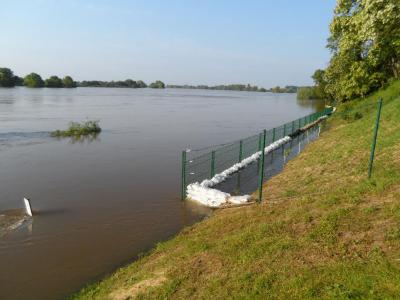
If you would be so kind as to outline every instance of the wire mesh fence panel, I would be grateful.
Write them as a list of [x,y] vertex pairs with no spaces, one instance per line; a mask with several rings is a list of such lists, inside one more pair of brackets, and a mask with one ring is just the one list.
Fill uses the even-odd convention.
[[237,163],[238,163],[240,154],[240,141],[238,141],[228,147],[224,147],[216,150],[215,153],[215,169],[218,174],[233,165]]
[[[198,182],[211,178],[216,174],[220,173],[246,158],[262,150],[263,132],[241,140],[212,147],[187,151],[182,159],[182,179],[183,185],[187,185],[191,183]],[[266,131],[265,144],[267,146],[280,139],[295,132],[311,123],[317,121],[320,117],[332,114],[333,108],[327,108],[322,111],[314,113],[292,121]],[[287,151],[286,146],[284,146],[281,151]]]
[[[302,133],[289,142],[272,151],[265,154],[264,176],[263,180],[264,184],[268,180],[282,171],[286,163],[298,155],[305,146],[316,138],[318,132],[317,128],[310,128],[307,133]],[[253,163],[230,177],[225,181],[214,187],[220,190],[234,195],[252,194],[258,189],[259,171],[259,163]]]
[[253,136],[252,136],[242,140],[243,147],[242,150],[243,158],[245,158],[259,151],[259,135],[255,135]]

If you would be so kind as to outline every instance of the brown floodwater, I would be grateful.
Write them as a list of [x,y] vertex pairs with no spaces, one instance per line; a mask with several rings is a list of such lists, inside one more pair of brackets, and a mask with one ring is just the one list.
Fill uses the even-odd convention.
[[[157,242],[168,239],[184,227],[200,220],[211,213],[209,209],[192,203],[180,201],[180,157],[182,149],[202,147],[227,142],[254,134],[265,128],[271,128],[315,111],[319,103],[306,101],[297,102],[294,94],[282,94],[197,90],[110,89],[106,88],[48,89],[0,89],[0,211],[21,208],[23,196],[31,199],[35,216],[32,222],[0,238],[0,299],[63,299],[89,282],[99,279],[122,265],[135,259],[139,254],[152,248]],[[82,121],[98,119],[103,130],[97,138],[78,141],[50,138],[48,131],[65,128],[70,121]]]

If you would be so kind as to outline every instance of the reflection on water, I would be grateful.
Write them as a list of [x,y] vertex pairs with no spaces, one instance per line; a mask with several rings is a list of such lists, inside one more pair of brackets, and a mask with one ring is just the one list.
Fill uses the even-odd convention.
[[[98,279],[119,266],[132,260],[158,242],[174,235],[183,227],[198,221],[210,214],[210,210],[194,203],[180,201],[180,152],[187,147],[200,148],[239,139],[311,113],[316,109],[314,104],[297,103],[295,94],[280,94],[198,90],[109,89],[105,88],[49,89],[0,89],[0,199],[0,211],[20,207],[22,198],[31,198],[35,216],[32,224],[0,239],[0,283],[1,297],[5,299],[62,299],[88,282]],[[99,136],[75,140],[50,138],[48,133],[58,128],[63,128],[71,121],[83,121],[89,119],[99,119],[103,130]],[[242,193],[246,178],[245,174],[238,174],[234,183],[238,193]]]
[[325,108],[326,102],[325,104],[325,100],[317,99],[310,99],[312,100],[304,99],[297,99],[297,104],[300,106],[307,107],[311,107],[316,111],[321,111]]
[[82,144],[84,143],[89,144],[93,142],[99,142],[101,141],[100,137],[100,133],[93,133],[95,134],[84,135],[65,137],[51,137],[59,141],[63,140],[67,140],[70,144],[74,144],[78,143]]

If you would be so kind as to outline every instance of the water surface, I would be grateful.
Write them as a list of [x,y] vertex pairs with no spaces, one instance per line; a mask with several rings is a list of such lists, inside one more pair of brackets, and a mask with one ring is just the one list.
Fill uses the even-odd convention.
[[[151,248],[157,242],[169,238],[183,227],[199,220],[211,212],[208,208],[180,201],[180,157],[182,149],[203,147],[231,141],[254,134],[265,128],[271,128],[315,111],[317,107],[313,102],[297,102],[294,94],[287,94],[171,89],[166,90],[89,88],[65,89],[37,89],[15,88],[0,90],[0,211],[22,207],[23,196],[31,198],[36,216],[31,224],[0,239],[0,290],[2,299],[62,299],[88,282],[98,279],[123,264],[136,258],[138,254]],[[65,128],[70,121],[82,121],[98,119],[103,130],[97,139],[77,141],[49,138],[48,131]]]

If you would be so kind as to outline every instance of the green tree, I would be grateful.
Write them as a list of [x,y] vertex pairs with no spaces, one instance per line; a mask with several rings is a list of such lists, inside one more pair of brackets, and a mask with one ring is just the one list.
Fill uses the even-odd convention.
[[51,77],[45,80],[45,86],[49,88],[62,88],[63,86],[63,82],[59,77],[55,76],[51,76]]
[[75,81],[73,80],[71,76],[65,76],[62,81],[63,86],[66,88],[75,88],[77,85]]
[[44,82],[39,74],[35,73],[31,73],[24,78],[24,85],[28,87],[35,88],[39,88],[44,86]]
[[15,85],[15,78],[13,72],[8,68],[0,68],[0,87],[14,87]]
[[23,86],[23,83],[24,79],[18,76],[14,76],[14,81],[16,86]]
[[137,87],[140,88],[146,88],[147,86],[147,85],[144,81],[140,80],[138,80],[137,82],[136,80]]
[[164,89],[165,88],[165,84],[162,81],[158,80],[156,81],[152,83],[151,83],[149,87],[152,88]]
[[325,91],[327,84],[327,82],[325,76],[325,70],[317,69],[312,76],[313,81],[314,79],[315,87],[312,88],[314,89],[312,93],[314,98],[319,99],[326,99],[329,97],[328,96]]
[[334,16],[330,26],[330,36],[328,40],[328,47],[332,52],[332,57],[324,75],[326,82],[324,90],[330,97],[340,101],[347,101],[359,96],[363,97],[369,93],[381,87],[392,78],[399,78],[400,74],[400,0],[338,0],[334,12]]
[[316,87],[299,87],[297,91],[297,99],[302,100],[321,99],[319,93],[318,95]]

